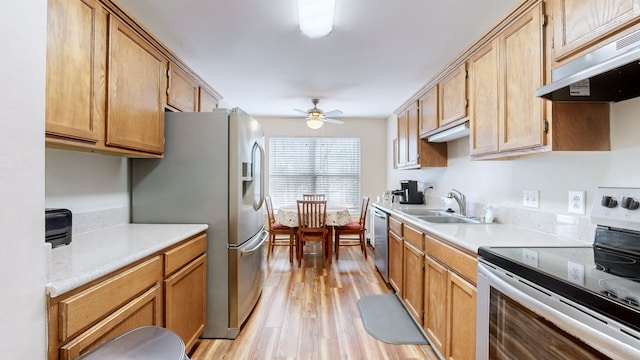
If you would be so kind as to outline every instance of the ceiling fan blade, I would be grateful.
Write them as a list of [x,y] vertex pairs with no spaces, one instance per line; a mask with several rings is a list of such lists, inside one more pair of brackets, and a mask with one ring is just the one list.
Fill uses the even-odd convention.
[[308,115],[308,112],[303,110],[297,109],[292,109],[295,111],[306,116]]
[[326,123],[339,124],[344,124],[345,122],[346,121],[336,119],[326,118],[322,121],[328,122]]
[[334,111],[330,111],[323,114],[327,117],[335,116],[338,116],[343,114],[343,112],[339,110],[332,110]]

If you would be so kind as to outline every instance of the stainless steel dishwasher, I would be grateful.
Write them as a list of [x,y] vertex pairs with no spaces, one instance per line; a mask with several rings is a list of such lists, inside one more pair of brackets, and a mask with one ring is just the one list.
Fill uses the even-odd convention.
[[375,261],[375,265],[387,284],[389,280],[388,263],[388,214],[385,212],[375,208],[373,213],[374,227],[374,241]]

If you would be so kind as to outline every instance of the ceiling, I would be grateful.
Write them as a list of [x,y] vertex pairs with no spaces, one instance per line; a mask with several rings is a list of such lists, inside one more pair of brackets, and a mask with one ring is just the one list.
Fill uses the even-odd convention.
[[340,109],[344,114],[338,118],[386,118],[424,85],[447,64],[516,5],[519,0],[336,0],[334,30],[325,38],[311,39],[300,33],[297,22],[297,0],[115,0],[225,98],[223,102],[233,107],[238,106],[255,116],[296,117],[295,108],[306,110],[312,107],[311,98],[320,98],[319,108],[325,111]]

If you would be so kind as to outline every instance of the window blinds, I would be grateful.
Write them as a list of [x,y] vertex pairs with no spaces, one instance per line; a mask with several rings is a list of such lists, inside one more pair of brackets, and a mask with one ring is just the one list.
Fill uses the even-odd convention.
[[301,199],[303,193],[325,193],[328,203],[347,205],[351,209],[357,209],[360,205],[360,138],[298,137],[271,137],[269,141],[269,191],[275,208],[285,205],[294,204],[296,200]]

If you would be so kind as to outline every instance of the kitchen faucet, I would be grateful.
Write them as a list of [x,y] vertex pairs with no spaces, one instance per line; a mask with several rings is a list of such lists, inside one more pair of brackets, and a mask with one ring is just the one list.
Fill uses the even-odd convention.
[[453,190],[447,194],[447,198],[451,198],[455,199],[459,207],[460,211],[460,215],[467,217],[466,210],[466,198],[464,194],[463,194],[459,191],[455,189],[451,189]]

